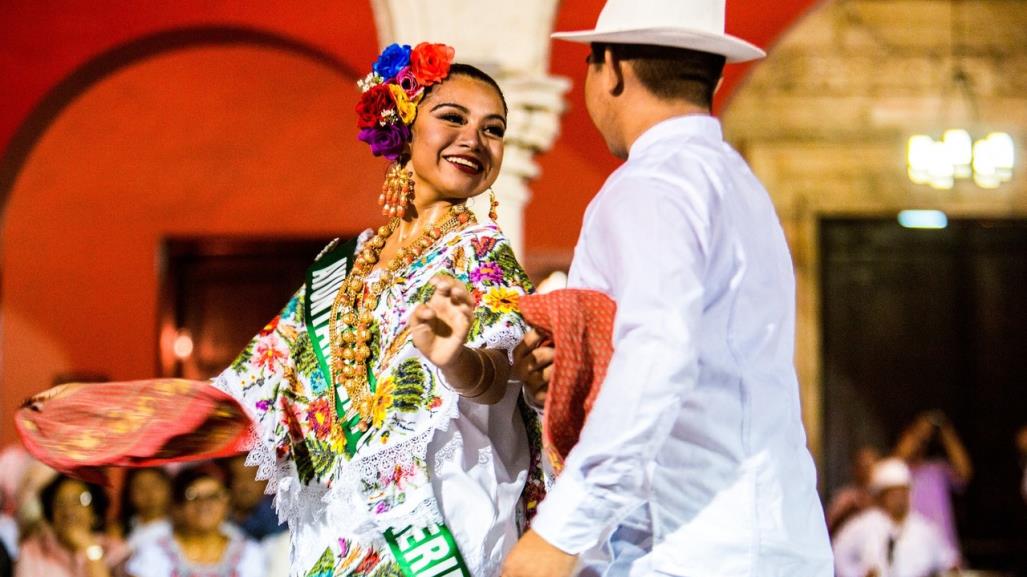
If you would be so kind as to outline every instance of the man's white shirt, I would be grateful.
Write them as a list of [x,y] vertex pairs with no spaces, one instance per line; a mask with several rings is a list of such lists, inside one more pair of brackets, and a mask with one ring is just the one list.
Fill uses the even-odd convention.
[[[741,157],[723,141],[719,122],[710,116],[683,116],[649,128],[631,147],[629,159],[612,175],[588,207],[569,276],[569,287],[599,290],[617,301],[613,355],[603,387],[573,451],[533,523],[534,530],[553,545],[599,564],[585,572],[625,575],[665,574],[710,577],[829,577],[833,574],[831,550],[817,493],[815,467],[807,449],[794,366],[794,277],[786,241],[769,197]],[[621,556],[612,567],[601,560],[612,550]]]
[[845,524],[835,539],[834,548],[838,577],[865,577],[871,571],[876,571],[877,577],[926,577],[952,568],[958,560],[958,554],[948,543],[936,526],[918,513],[911,511],[902,523],[896,523],[879,509],[873,508],[860,514]]

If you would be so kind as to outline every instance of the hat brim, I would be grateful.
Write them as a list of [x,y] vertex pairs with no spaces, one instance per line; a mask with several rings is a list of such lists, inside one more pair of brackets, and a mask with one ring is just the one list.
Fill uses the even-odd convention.
[[734,63],[755,60],[765,57],[766,53],[756,46],[739,38],[729,35],[720,35],[698,30],[690,30],[678,28],[649,28],[645,29],[603,31],[595,30],[588,30],[552,33],[551,38],[580,43],[599,42],[621,44],[641,44],[682,48],[723,55],[730,62]]

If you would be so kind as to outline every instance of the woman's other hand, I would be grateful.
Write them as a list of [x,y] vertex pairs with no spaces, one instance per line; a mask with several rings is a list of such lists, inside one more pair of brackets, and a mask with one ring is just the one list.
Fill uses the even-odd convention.
[[555,351],[550,340],[534,330],[530,330],[525,336],[523,340],[514,350],[513,376],[523,384],[525,397],[531,403],[537,407],[544,406],[547,391],[552,375]]

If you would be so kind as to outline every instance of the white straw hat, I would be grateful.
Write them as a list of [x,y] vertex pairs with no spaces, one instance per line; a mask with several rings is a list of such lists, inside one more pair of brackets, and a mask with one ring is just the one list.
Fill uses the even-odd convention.
[[598,18],[595,28],[591,30],[553,33],[552,38],[582,43],[642,44],[691,49],[725,56],[728,62],[742,62],[765,57],[765,52],[751,43],[725,33],[725,20],[726,0],[608,0]]
[[892,457],[884,459],[875,464],[872,471],[870,485],[870,490],[874,495],[886,489],[897,487],[909,487],[911,483],[911,472],[907,464],[901,459]]

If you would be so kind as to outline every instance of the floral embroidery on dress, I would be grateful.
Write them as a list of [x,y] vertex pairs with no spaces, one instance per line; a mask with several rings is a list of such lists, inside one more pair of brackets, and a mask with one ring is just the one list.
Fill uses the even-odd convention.
[[[306,553],[306,577],[365,575],[389,575],[387,566],[394,566],[389,548],[367,531],[368,522],[379,534],[389,527],[427,521],[444,521],[431,489],[426,452],[435,431],[447,428],[451,420],[459,417],[459,395],[447,386],[439,370],[424,358],[412,344],[408,322],[414,307],[431,299],[433,288],[428,281],[437,274],[447,274],[466,284],[476,303],[467,346],[491,346],[511,351],[525,331],[517,300],[533,288],[495,225],[474,225],[446,236],[398,275],[398,280],[382,294],[373,315],[370,367],[373,375],[371,427],[350,457],[342,427],[331,427],[332,410],[326,390],[329,386],[305,323],[305,290],[298,291],[279,315],[266,326],[215,383],[250,407],[258,423],[258,439],[251,459],[261,465],[262,478],[295,475],[301,486],[289,482],[277,487],[279,512],[293,524],[299,522],[300,513],[290,510],[305,487],[320,483],[327,488],[323,499],[346,504],[346,514],[328,512],[328,526],[338,534],[331,539],[347,545],[345,557],[330,548]],[[519,403],[533,454],[519,519],[528,521],[543,491],[538,418],[534,411]],[[318,514],[315,504],[308,514]],[[373,283],[376,272],[367,277]]]

